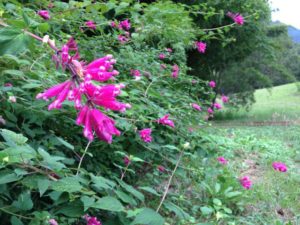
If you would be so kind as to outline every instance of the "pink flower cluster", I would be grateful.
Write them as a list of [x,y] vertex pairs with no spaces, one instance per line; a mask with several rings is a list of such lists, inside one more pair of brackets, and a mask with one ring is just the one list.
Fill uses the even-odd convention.
[[225,103],[229,102],[229,97],[224,95],[222,95],[221,99],[223,103]]
[[217,160],[219,163],[224,165],[228,164],[228,160],[227,160],[223,157],[218,157]]
[[103,224],[99,221],[98,220],[96,217],[90,217],[89,215],[85,215],[84,218],[86,220],[87,224],[85,225],[101,225]]
[[134,69],[133,68],[130,72],[131,75],[135,77],[135,80],[140,80],[141,78],[141,72],[138,70]]
[[48,221],[50,225],[58,225],[57,221],[55,219],[51,219]]
[[112,21],[110,24],[112,28],[116,28],[120,30],[123,33],[118,35],[118,39],[121,44],[123,44],[127,43],[130,39],[130,33],[129,31],[131,27],[131,24],[129,20],[128,19],[121,21],[117,23],[118,22]]
[[157,123],[172,127],[173,129],[175,126],[173,121],[169,119],[169,114],[167,114],[161,118],[160,117],[157,121]]
[[91,29],[94,30],[96,30],[96,25],[94,21],[90,20],[86,22],[85,21],[85,25]]
[[172,71],[172,77],[174,78],[178,78],[179,72],[179,67],[176,63],[174,66],[173,64]]
[[216,82],[215,81],[211,81],[210,80],[209,85],[211,88],[215,88],[216,86]]
[[272,166],[274,169],[275,170],[281,172],[287,172],[287,167],[284,163],[280,162],[274,162],[273,161]]
[[152,135],[151,137],[152,129],[150,128],[146,128],[139,131],[139,133],[140,137],[143,141],[147,143],[152,141]]
[[202,111],[201,106],[197,105],[199,104],[193,103],[191,104],[194,109],[198,111]]
[[125,156],[123,160],[125,165],[128,166],[131,162],[130,158],[127,156]]
[[198,51],[201,53],[205,53],[206,49],[206,43],[200,41],[196,41],[195,43],[195,47],[196,46]]
[[238,13],[234,14],[236,13],[228,12],[227,15],[228,16],[232,19],[233,19],[235,23],[239,25],[243,25],[244,23],[244,19],[242,15]]
[[241,185],[246,189],[250,189],[252,187],[252,183],[249,177],[247,176],[246,176],[240,179],[240,181]]
[[[120,135],[120,131],[115,126],[115,121],[100,111],[97,107],[101,107],[106,110],[110,110],[123,112],[127,109],[131,107],[129,104],[118,102],[116,98],[121,92],[121,88],[124,88],[124,85],[116,85],[112,84],[102,85],[95,85],[92,81],[104,82],[111,79],[120,73],[112,68],[116,61],[112,55],[107,55],[94,61],[87,65],[81,63],[77,60],[79,57],[77,50],[77,45],[75,45],[74,41],[69,41],[62,51],[60,61],[58,57],[56,63],[61,63],[62,66],[68,68],[72,75],[70,79],[54,86],[37,95],[38,99],[48,100],[54,97],[54,101],[48,106],[49,110],[61,108],[64,101],[73,101],[76,109],[79,111],[76,123],[83,126],[83,135],[91,142],[94,138],[94,131],[101,140],[111,144],[113,135]],[[68,55],[68,50],[75,50],[76,52],[75,56]]]
[[40,10],[36,13],[45,20],[49,20],[51,18],[49,12],[50,11],[44,10]]

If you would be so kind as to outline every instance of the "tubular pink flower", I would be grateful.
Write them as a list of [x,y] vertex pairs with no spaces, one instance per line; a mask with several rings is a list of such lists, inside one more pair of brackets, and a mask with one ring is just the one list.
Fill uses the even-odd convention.
[[62,62],[62,64],[64,64],[68,63],[69,59],[69,55],[68,53],[69,49],[67,45],[64,45],[62,48],[61,58]]
[[166,114],[166,115],[161,118],[160,118],[156,121],[157,123],[172,127],[173,128],[175,127],[174,122],[171,120],[167,118],[169,118],[169,114]]
[[131,27],[131,25],[128,19],[125,20],[120,22],[119,25],[119,29],[126,30],[128,31]]
[[85,76],[86,77],[90,79],[102,82],[106,81],[119,74],[119,72],[115,70],[113,70],[113,64],[117,63],[116,62],[116,61],[111,55],[107,55],[107,56],[97,59],[92,62],[83,68],[83,73]]
[[121,92],[121,87],[116,85],[107,85],[99,87],[95,86],[91,83],[87,83],[83,86],[85,86],[85,93],[89,96],[91,101],[95,104],[111,110],[124,112],[126,109],[131,107],[129,104],[121,103],[116,100],[116,96],[118,96]]
[[217,109],[218,110],[222,109],[222,106],[218,103],[214,103],[213,107]]
[[78,125],[82,125],[84,124],[87,113],[88,110],[89,112],[89,108],[86,104],[84,107],[82,107],[80,111],[76,120],[76,124]]
[[118,35],[118,39],[121,44],[124,44],[129,41],[129,37],[128,39],[126,36],[122,35]]
[[60,109],[61,108],[61,104],[64,102],[68,95],[69,90],[72,84],[72,81],[69,81],[65,86],[62,91],[58,94],[55,100],[48,106],[48,110],[56,109]]
[[126,167],[127,166],[131,163],[131,161],[128,156],[125,156],[123,160]]
[[192,107],[197,110],[200,111],[202,111],[201,107],[197,104],[196,103],[192,103]]
[[229,97],[224,95],[222,95],[221,99],[223,103],[225,103],[229,102]]
[[274,169],[275,170],[281,172],[287,172],[287,167],[284,163],[280,162],[273,162],[272,165]]
[[110,25],[112,26],[110,27],[116,28],[117,26],[116,22],[115,21],[111,21]]
[[235,23],[239,25],[243,25],[244,23],[244,19],[242,15],[238,13],[234,14],[236,13],[228,12],[227,15],[228,16],[232,19],[233,19]]
[[164,53],[160,53],[159,55],[159,59],[163,60],[163,59],[167,58],[166,57]]
[[56,96],[64,90],[66,86],[70,84],[71,82],[72,81],[68,80],[64,82],[54,86],[48,89],[42,93],[40,93],[35,97],[38,99],[48,100],[48,99]]
[[217,159],[220,164],[226,165],[228,162],[224,157],[218,157]]
[[86,138],[90,141],[91,141],[95,138],[93,137],[92,124],[91,111],[89,110],[87,110],[86,113],[84,120],[84,128],[83,133]]
[[206,49],[206,43],[200,41],[196,41],[195,44],[197,48],[197,50],[201,53],[205,53]]
[[114,135],[118,136],[121,134],[119,130],[115,127],[115,121],[110,118],[96,109],[92,109],[91,112],[91,117],[93,125],[93,127],[98,137],[102,140],[110,144],[111,142],[112,144],[112,135]]
[[211,88],[215,88],[216,86],[216,85],[215,81],[211,81],[210,80],[209,85]]
[[152,141],[151,132],[152,134],[152,129],[150,128],[146,128],[144,129],[139,131],[140,138],[145,142],[147,143]]
[[39,16],[46,20],[49,20],[50,19],[50,15],[48,11],[46,10],[39,10],[37,13]]
[[179,72],[179,67],[176,63],[174,66],[173,64],[172,71],[172,77],[174,78],[178,78]]
[[241,185],[246,189],[250,189],[252,185],[252,183],[249,177],[247,176],[244,177],[239,180]]
[[165,167],[161,165],[158,165],[157,168],[158,171],[162,173],[166,172],[165,171]]
[[95,30],[96,29],[96,25],[94,21],[90,20],[86,22],[85,21],[85,25],[91,29]]
[[209,107],[207,110],[207,111],[209,114],[213,114],[214,112],[214,110],[213,109]]

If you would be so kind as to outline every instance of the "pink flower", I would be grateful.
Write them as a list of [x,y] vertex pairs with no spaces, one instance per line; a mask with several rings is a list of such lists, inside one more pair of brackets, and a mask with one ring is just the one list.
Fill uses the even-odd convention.
[[98,220],[96,217],[90,217],[89,215],[85,215],[84,217],[87,223],[86,225],[101,225],[103,224],[99,221]]
[[170,48],[166,48],[166,51],[170,53],[172,53],[174,51]]
[[9,96],[8,101],[12,103],[16,103],[16,97],[14,96]]
[[131,161],[128,156],[125,156],[123,160],[125,165],[128,166],[131,162]]
[[119,27],[119,29],[127,30],[128,31],[131,27],[131,25],[128,19],[125,20],[120,22]]
[[165,167],[161,166],[163,165],[158,165],[157,168],[158,171],[162,173],[166,172],[165,171]]
[[57,221],[55,219],[51,219],[48,221],[50,225],[58,225]]
[[46,10],[39,10],[37,13],[39,16],[46,20],[49,20],[50,18],[49,12]]
[[71,87],[73,84],[73,82],[69,80],[54,86],[48,89],[42,93],[40,93],[35,97],[38,99],[42,99],[47,101],[50,98],[56,97],[56,99],[48,106],[48,110],[56,109],[60,109],[62,104],[65,100],[67,97]]
[[83,90],[89,98],[90,101],[97,105],[104,107],[105,109],[109,109],[115,111],[125,112],[127,108],[131,108],[131,105],[129,104],[122,103],[117,101],[116,98],[121,92],[121,88],[125,86],[121,85],[115,85],[111,84],[103,86],[96,86],[91,83],[86,82],[84,85]]
[[196,103],[192,103],[192,107],[197,110],[200,111],[202,111],[201,107],[197,104]]
[[5,83],[4,86],[7,87],[12,87],[14,86],[10,83]]
[[250,189],[252,185],[252,183],[249,177],[247,176],[244,177],[240,179],[239,180],[241,185],[246,189]]
[[113,21],[110,23],[111,27],[116,28],[117,26],[116,22]]
[[90,20],[86,22],[85,21],[85,25],[91,29],[95,30],[96,29],[96,25],[94,21]]
[[63,45],[62,50],[61,57],[62,63],[63,65],[68,63],[69,61],[69,53],[68,55],[69,47],[67,45]]
[[175,64],[174,66],[173,64],[172,71],[172,77],[174,78],[178,78],[179,72],[179,68],[177,64]]
[[216,86],[216,85],[215,81],[211,81],[210,80],[209,85],[211,88],[215,88]]
[[223,103],[227,103],[229,101],[229,97],[224,95],[222,95],[221,99]]
[[175,127],[174,122],[171,120],[167,118],[169,118],[169,114],[167,114],[161,118],[157,120],[157,123],[172,127],[173,128]]
[[228,162],[224,157],[218,157],[217,159],[220,164],[226,165]]
[[197,48],[197,50],[201,53],[205,53],[206,49],[206,43],[200,41],[196,41],[195,44]]
[[233,19],[235,23],[239,25],[243,25],[244,23],[244,19],[242,15],[238,13],[234,14],[236,13],[228,12],[227,15],[228,16]]
[[140,138],[145,142],[151,142],[152,140],[151,134],[152,130],[151,128],[146,128],[144,129],[139,131]]
[[85,65],[84,70],[83,72],[85,76],[85,81],[92,80],[103,82],[106,81],[119,74],[119,72],[115,70],[113,70],[113,64],[117,63],[115,59],[113,59],[112,55],[106,55],[106,56],[95,60],[86,66]]
[[131,75],[135,77],[135,80],[140,80],[141,78],[141,72],[138,70],[131,69],[133,70],[130,71]]
[[126,36],[122,35],[118,35],[118,39],[121,44],[124,44],[129,41],[129,37],[128,39]]
[[207,110],[207,111],[209,114],[213,114],[214,113],[213,109],[209,107]]
[[284,163],[280,162],[273,162],[272,165],[274,169],[275,170],[281,172],[287,172],[287,167]]
[[164,55],[166,54],[161,53],[159,55],[159,59],[163,60],[163,58],[164,60],[166,56]]
[[222,108],[221,104],[217,103],[214,103],[213,107],[217,109],[218,110],[220,110]]
[[98,110],[96,109],[90,109],[87,105],[80,110],[76,122],[79,125],[83,125],[84,129],[83,133],[86,138],[90,141],[92,141],[94,137],[93,136],[93,129],[99,138],[100,139],[108,143],[112,143],[112,135],[120,136],[120,132],[115,126],[115,121],[110,118]]

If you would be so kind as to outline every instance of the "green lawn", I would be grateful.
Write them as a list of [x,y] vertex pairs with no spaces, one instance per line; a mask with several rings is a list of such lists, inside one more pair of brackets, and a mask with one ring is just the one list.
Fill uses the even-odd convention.
[[260,89],[255,92],[255,99],[256,101],[251,108],[249,112],[244,111],[246,110],[241,110],[237,112],[230,109],[226,108],[221,112],[216,115],[217,119],[225,120],[248,121],[291,121],[300,120],[300,93],[298,87],[300,84],[293,83],[270,88],[272,89]]

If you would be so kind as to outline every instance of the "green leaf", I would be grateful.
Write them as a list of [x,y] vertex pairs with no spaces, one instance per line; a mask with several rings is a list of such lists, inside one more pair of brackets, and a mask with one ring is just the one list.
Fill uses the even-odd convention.
[[157,196],[162,196],[158,193],[156,193],[158,192],[154,189],[150,187],[139,187],[139,189],[147,192]]
[[94,176],[93,174],[89,174],[91,175],[91,179],[94,184],[93,186],[97,188],[110,189],[112,189],[116,184],[113,182],[101,176]]
[[20,180],[22,178],[21,176],[19,177],[14,173],[10,170],[2,170],[4,171],[0,171],[0,185],[3,184],[9,183]]
[[116,191],[115,192],[119,199],[120,199],[124,202],[134,206],[138,205],[137,204],[137,203],[134,199],[134,198],[127,194],[121,191],[118,190]]
[[144,201],[144,195],[140,192],[133,188],[133,187],[118,179],[118,181],[121,186],[122,187],[128,192],[137,198],[141,201]]
[[70,202],[68,205],[64,204],[61,209],[56,212],[59,213],[60,213],[66,216],[76,218],[81,217],[83,213],[83,206],[81,201],[77,201],[73,202]]
[[2,151],[0,151],[0,162],[6,163],[9,164],[24,162],[28,161],[31,159],[36,158],[36,153],[34,149],[33,149],[29,146],[17,146],[15,147],[9,147]]
[[232,198],[238,196],[242,194],[242,192],[236,191],[232,191],[234,192],[229,192],[225,193],[225,196],[229,198]]
[[40,23],[38,26],[38,30],[42,33],[46,33],[50,28],[49,24],[47,23]]
[[63,139],[59,137],[56,137],[58,141],[66,147],[72,150],[74,150],[74,146],[68,142]]
[[210,207],[203,206],[205,207],[201,207],[200,209],[203,215],[208,215],[214,212],[214,210]]
[[222,204],[221,200],[216,198],[214,198],[213,201],[214,205],[219,206],[223,205]]
[[10,221],[12,225],[24,225],[22,221],[15,216],[12,216]]
[[110,211],[114,211],[119,212],[124,210],[124,208],[122,204],[115,198],[110,196],[106,196],[98,200],[93,206],[94,208],[106,210]]
[[168,210],[174,212],[180,219],[184,220],[188,220],[190,217],[190,215],[188,214],[182,209],[178,206],[171,202],[165,202],[164,205]]
[[148,208],[144,208],[144,210],[139,213],[135,218],[134,221],[129,225],[137,225],[135,224],[142,225],[140,224],[147,225],[163,225],[164,223],[165,222],[163,217],[152,209]]
[[218,193],[220,191],[221,187],[220,183],[216,183],[215,186],[215,192]]
[[83,188],[76,177],[66,177],[54,182],[51,182],[51,189],[56,190],[54,191],[65,192],[71,193],[75,192],[78,192]]
[[18,200],[13,202],[12,205],[13,206],[23,211],[27,211],[32,209],[33,207],[33,202],[32,202],[30,193],[23,193],[19,195]]
[[48,188],[50,184],[50,181],[49,180],[45,178],[46,179],[42,179],[38,180],[38,187],[40,195],[41,198],[42,196],[46,191]]
[[20,30],[15,29],[10,27],[6,27],[1,29],[0,30],[0,47],[1,45],[0,51],[0,55],[9,54],[11,54],[15,55],[25,50],[26,49],[30,42],[30,37],[26,34]]
[[0,132],[3,137],[7,143],[11,146],[24,145],[27,141],[28,139],[21,134],[18,134],[12,131],[4,129],[1,129]]
[[82,202],[84,206],[84,211],[88,210],[91,206],[92,208],[95,202],[95,198],[86,196],[82,196],[81,199]]

